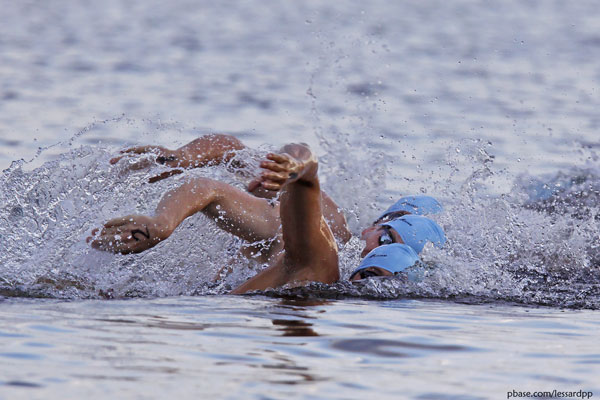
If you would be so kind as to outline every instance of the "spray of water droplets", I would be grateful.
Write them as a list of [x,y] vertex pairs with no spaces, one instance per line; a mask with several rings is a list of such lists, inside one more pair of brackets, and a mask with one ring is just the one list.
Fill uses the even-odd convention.
[[[383,154],[366,151],[364,145],[339,132],[321,138],[320,174],[325,189],[346,213],[354,236],[346,245],[340,244],[340,266],[343,280],[333,285],[314,284],[300,288],[284,288],[267,293],[282,296],[344,297],[355,296],[380,299],[408,297],[458,299],[462,301],[504,301],[565,307],[600,308],[600,173],[597,167],[575,168],[547,177],[512,176],[512,190],[494,195],[493,180],[508,178],[494,168],[493,159],[484,145],[461,149],[461,156],[469,155],[471,173],[466,180],[457,180],[452,173],[438,177],[436,196],[444,202],[445,212],[434,217],[444,228],[449,241],[441,250],[427,245],[421,256],[427,267],[424,280],[416,283],[400,279],[369,279],[359,284],[351,284],[346,279],[358,263],[361,249],[360,232],[385,204],[374,203],[376,194],[387,185]],[[0,175],[0,294],[8,296],[75,298],[105,298],[144,297],[225,293],[262,269],[263,265],[238,257],[241,241],[219,230],[214,223],[201,215],[190,216],[168,239],[151,249],[136,255],[115,255],[91,249],[85,240],[92,230],[112,218],[132,214],[152,214],[162,194],[193,176],[207,176],[242,188],[258,171],[258,161],[269,148],[240,152],[232,162],[246,165],[245,170],[234,172],[226,165],[197,169],[150,185],[147,178],[165,171],[164,166],[153,163],[154,155],[146,155],[150,168],[132,170],[133,159],[124,158],[113,166],[108,162],[116,150],[98,145],[76,147],[29,171],[25,161],[15,162]],[[233,266],[233,274],[218,276],[223,266]],[[450,167],[457,161],[448,158]]]

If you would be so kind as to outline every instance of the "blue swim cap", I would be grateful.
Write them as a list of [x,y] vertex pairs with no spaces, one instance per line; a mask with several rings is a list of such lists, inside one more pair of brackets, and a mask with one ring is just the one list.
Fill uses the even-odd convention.
[[428,240],[438,247],[442,247],[446,240],[443,229],[437,223],[430,219],[419,215],[404,215],[381,225],[388,226],[396,231],[401,237],[404,243],[413,248],[416,253],[420,253]]
[[378,219],[380,219],[393,212],[404,211],[417,215],[435,214],[441,212],[443,209],[440,203],[433,197],[424,195],[417,195],[415,196],[406,196],[401,198],[384,212]]
[[367,254],[358,267],[352,272],[351,276],[364,269],[371,267],[378,267],[386,270],[392,273],[401,272],[415,264],[419,259],[419,257],[411,247],[405,244],[393,243],[394,244],[384,245],[377,247]]

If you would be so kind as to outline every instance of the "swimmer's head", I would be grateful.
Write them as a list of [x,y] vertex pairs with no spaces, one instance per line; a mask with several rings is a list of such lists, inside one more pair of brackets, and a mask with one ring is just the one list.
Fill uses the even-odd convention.
[[413,196],[406,196],[401,198],[378,217],[374,224],[382,223],[407,214],[422,215],[436,214],[441,212],[443,209],[440,203],[434,197],[423,195],[417,195]]
[[446,239],[443,229],[431,219],[418,215],[405,215],[399,218],[372,226],[366,229],[362,233],[361,238],[365,240],[366,244],[361,256],[365,256],[371,251],[377,247],[393,243],[397,243],[409,245],[417,253],[421,252],[425,244],[430,241],[440,248],[445,243]]
[[361,257],[365,257],[369,252],[378,247],[395,243],[400,244],[405,243],[399,233],[398,233],[389,226],[384,224],[379,224],[370,227],[362,231],[361,239],[365,241],[365,246],[361,254]]
[[394,243],[377,247],[367,254],[358,267],[354,270],[350,276],[351,281],[363,279],[372,276],[391,276],[404,271],[415,264],[419,259],[418,255],[409,245]]
[[398,233],[404,243],[413,248],[415,252],[420,253],[425,245],[429,241],[438,247],[442,247],[446,241],[446,238],[443,229],[434,221],[426,217],[418,215],[407,215],[382,224],[391,228]]

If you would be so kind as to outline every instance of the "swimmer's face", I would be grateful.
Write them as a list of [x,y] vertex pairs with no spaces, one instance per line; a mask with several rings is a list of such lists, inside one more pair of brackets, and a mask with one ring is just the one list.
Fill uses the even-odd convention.
[[395,243],[404,243],[399,234],[394,229],[378,224],[364,230],[361,235],[361,239],[366,242],[365,247],[361,253],[361,257],[364,257],[375,248],[383,245]]
[[412,213],[405,211],[396,211],[388,214],[375,220],[372,225],[373,226],[380,224],[385,223],[394,219],[401,217],[405,215],[409,215]]
[[399,234],[389,227],[382,226],[382,224],[410,213],[406,211],[398,211],[387,214],[373,222],[372,226],[364,230],[361,235],[361,239],[366,241],[365,247],[361,253],[361,257],[365,257],[370,251],[379,246],[394,243],[404,243]]
[[364,269],[357,272],[350,277],[350,281],[357,281],[371,277],[376,276],[391,276],[394,274],[384,269],[377,267],[371,267]]

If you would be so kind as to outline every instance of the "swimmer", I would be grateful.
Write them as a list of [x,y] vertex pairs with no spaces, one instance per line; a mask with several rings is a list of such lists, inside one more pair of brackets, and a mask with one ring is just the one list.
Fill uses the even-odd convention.
[[[115,219],[107,222],[101,232],[93,231],[95,238],[88,238],[94,248],[121,253],[140,252],[155,245],[169,236],[176,227],[188,216],[200,211],[212,218],[221,228],[251,243],[261,243],[245,247],[259,261],[268,264],[268,268],[235,290],[236,293],[280,286],[285,283],[307,281],[333,282],[339,278],[337,263],[337,248],[330,229],[331,221],[325,222],[321,207],[326,208],[325,196],[320,191],[317,173],[318,164],[307,145],[286,145],[280,154],[267,154],[267,160],[261,163],[264,173],[250,185],[273,193],[281,190],[280,202],[271,203],[263,198],[259,198],[226,184],[205,178],[196,178],[166,194],[159,203],[155,217],[134,215]],[[422,248],[424,241],[429,240],[443,244],[441,239],[431,239],[431,232],[422,229],[436,223],[418,215],[403,215],[409,213],[422,214],[433,211],[425,206],[427,198],[403,198],[384,213],[372,227],[366,230],[372,240],[376,235],[375,230],[382,230],[377,245],[396,243],[410,249],[411,240]],[[352,276],[353,279],[396,272],[377,265],[366,266],[362,264]],[[400,222],[390,217],[399,212],[403,213],[402,218],[414,217],[418,219]],[[371,250],[368,243],[363,255]],[[346,232],[345,219],[341,216]],[[170,157],[167,162],[177,161]],[[315,192],[320,196],[314,200]],[[406,199],[413,201],[407,204]]]
[[[183,170],[215,165],[226,164],[235,170],[244,167],[234,157],[240,151],[246,149],[245,145],[238,139],[230,135],[222,134],[209,134],[200,137],[177,149],[173,150],[160,146],[149,145],[132,147],[121,151],[121,155],[110,159],[110,164],[116,164],[123,159],[151,153],[156,156],[155,162],[171,168],[171,170],[150,178],[148,182],[153,183],[177,174],[181,174]],[[209,179],[200,178],[195,182],[190,180],[180,188],[166,194],[163,198],[174,197],[178,203],[187,202],[186,190],[194,190],[194,196],[207,196],[204,202],[212,206],[203,213],[214,220],[216,214],[210,210],[214,208],[221,210],[221,214],[229,212],[227,206],[233,206],[233,202],[221,202],[216,198],[212,198],[208,189],[204,190],[197,188],[206,184],[215,186],[222,195],[231,195],[242,203],[238,206],[243,208],[247,197],[240,195],[240,191],[225,184]],[[321,192],[323,207],[323,212],[337,240],[345,244],[351,237],[344,214],[340,211],[340,207],[325,192]],[[267,206],[266,210],[261,210],[263,216],[270,220],[279,218],[277,203],[252,201],[248,210],[256,211]],[[248,184],[247,193],[261,199],[274,199],[278,192],[265,189],[259,184],[259,180],[255,179]],[[159,242],[153,241],[146,241],[130,248],[126,246],[117,250],[123,253],[135,253],[145,250],[144,245],[148,244],[148,249]],[[149,166],[149,159],[143,159],[131,163],[129,169],[141,169]],[[277,249],[251,249],[250,253],[265,253],[269,254],[277,251]],[[162,236],[156,239],[164,240],[173,231],[168,228],[161,228]],[[183,220],[171,220],[168,225],[176,227]],[[167,207],[169,202],[165,201],[157,209],[157,213]],[[270,239],[277,233],[271,229],[267,229]],[[230,232],[225,225],[221,224],[221,228],[235,235],[237,230]],[[264,235],[260,234],[257,241],[264,240]],[[258,227],[265,230],[266,226]]]
[[360,257],[364,257],[371,251],[377,247],[385,244],[402,243],[409,245],[418,255],[428,241],[439,247],[443,246],[446,240],[443,230],[435,221],[425,217],[425,215],[438,213],[442,211],[442,207],[433,197],[420,195],[421,196],[408,196],[400,199],[377,218],[370,227],[362,231],[361,237],[366,243]]
[[[166,193],[160,201],[153,216],[137,215],[130,215],[108,221],[101,230],[92,231],[93,238],[88,238],[93,248],[125,254],[142,252],[156,245],[169,237],[172,233],[188,216],[201,212],[215,222],[219,228],[244,240],[245,244],[240,250],[243,256],[253,259],[260,263],[269,264],[280,254],[283,248],[281,237],[280,202],[273,200],[277,191],[270,188],[268,183],[261,184],[260,178],[250,182],[247,192],[225,183],[211,179],[198,177],[186,180],[181,186]],[[176,150],[171,150],[154,146],[142,146],[125,150],[122,155],[111,160],[112,165],[131,154],[153,153],[157,155],[156,162],[175,168],[193,168],[208,165],[228,162],[233,159],[234,152],[244,148],[240,141],[229,135],[206,135]],[[320,192],[323,212],[332,231],[339,241],[345,243],[350,239],[351,234],[347,226],[345,217],[335,202],[325,192]],[[260,166],[271,166],[278,163],[268,158],[277,156],[270,154]],[[166,176],[152,177],[154,182]],[[280,171],[268,171],[272,174],[276,174]]]

